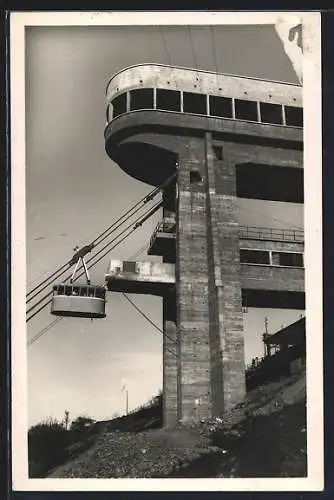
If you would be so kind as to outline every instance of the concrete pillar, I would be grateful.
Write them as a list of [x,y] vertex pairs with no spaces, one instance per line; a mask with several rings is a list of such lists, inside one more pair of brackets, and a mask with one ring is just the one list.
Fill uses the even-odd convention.
[[172,321],[164,320],[164,331],[165,335],[163,341],[163,427],[173,427],[177,422],[177,357],[176,334],[176,323]]
[[[206,134],[205,138],[186,138],[179,159],[177,233],[176,284],[177,296],[177,317],[180,357],[180,363],[178,375],[179,391],[178,415],[181,420],[185,422],[217,415],[229,409],[242,400],[245,395],[245,380],[242,309],[239,252],[239,228],[236,215],[236,184],[235,165],[224,158],[218,161],[214,157],[210,134]],[[197,172],[198,176],[191,176],[191,172]]]
[[210,416],[212,412],[211,401],[209,328],[208,313],[208,271],[206,233],[206,205],[204,186],[203,182],[190,182],[191,172],[197,169],[200,176],[204,177],[204,143],[202,139],[190,138],[183,141],[179,159],[178,195],[177,232],[176,283],[177,299],[177,317],[180,357],[180,363],[178,375],[179,393],[179,401],[178,416],[181,421],[186,422]]
[[210,294],[210,304],[212,304],[209,316],[210,325],[211,365],[213,413],[220,413],[229,409],[244,399],[246,391],[245,380],[244,346],[243,329],[242,300],[240,272],[239,227],[236,211],[236,175],[235,166],[226,155],[223,148],[223,160],[216,160],[213,150],[211,134],[207,133],[205,138],[206,146],[206,180],[207,208],[209,260]]

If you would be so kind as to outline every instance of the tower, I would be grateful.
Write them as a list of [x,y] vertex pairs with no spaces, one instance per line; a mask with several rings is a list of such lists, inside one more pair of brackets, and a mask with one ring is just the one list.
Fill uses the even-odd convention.
[[298,230],[245,227],[239,225],[236,207],[237,197],[303,203],[302,137],[303,139],[301,86],[161,65],[144,64],[127,68],[112,77],[107,88],[107,125],[105,131],[106,152],[128,174],[153,186],[160,186],[176,172],[175,180],[163,189],[163,219],[152,236],[149,253],[162,256],[162,263],[131,263],[111,261],[106,280],[110,290],[156,294],[163,297],[163,322],[164,326],[163,361],[164,425],[172,425],[179,421],[187,422],[221,414],[243,400],[245,393],[245,375],[242,304],[246,303],[248,307],[272,307],[304,309],[303,232]]

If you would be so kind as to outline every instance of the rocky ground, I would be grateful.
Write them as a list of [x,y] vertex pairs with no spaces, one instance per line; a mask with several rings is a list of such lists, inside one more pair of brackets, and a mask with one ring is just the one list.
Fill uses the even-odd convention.
[[172,429],[154,429],[137,433],[113,431],[100,434],[90,448],[53,472],[48,476],[54,478],[141,478],[184,477],[295,477],[306,476],[306,421],[305,408],[306,396],[304,375],[297,375],[288,379],[264,385],[250,392],[245,402],[237,407],[223,418],[211,419],[192,426],[182,426]]

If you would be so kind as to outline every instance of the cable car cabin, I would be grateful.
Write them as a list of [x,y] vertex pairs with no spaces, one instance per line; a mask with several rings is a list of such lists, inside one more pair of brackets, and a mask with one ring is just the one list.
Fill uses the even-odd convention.
[[53,294],[51,308],[51,314],[59,316],[71,317],[94,318],[103,318],[106,316],[105,311],[105,297],[106,291],[104,287],[85,284],[62,284],[53,286]]

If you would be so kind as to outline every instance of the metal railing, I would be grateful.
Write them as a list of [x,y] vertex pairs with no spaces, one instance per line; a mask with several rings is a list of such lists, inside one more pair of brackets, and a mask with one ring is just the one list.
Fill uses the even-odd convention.
[[165,219],[162,221],[158,222],[157,226],[156,226],[150,239],[150,247],[152,246],[156,237],[157,233],[166,233],[175,234],[176,228],[176,224],[175,220],[171,219]]
[[242,239],[270,240],[276,241],[297,242],[304,243],[304,231],[299,229],[281,229],[273,228],[261,227],[239,226],[239,237]]
[[[290,229],[244,226],[239,226],[239,235],[240,239],[266,240],[273,241],[279,241],[300,243],[304,243],[304,231],[299,229]],[[158,223],[150,239],[150,248],[155,240],[157,233],[175,233],[176,227],[176,222],[172,220],[163,220]]]

